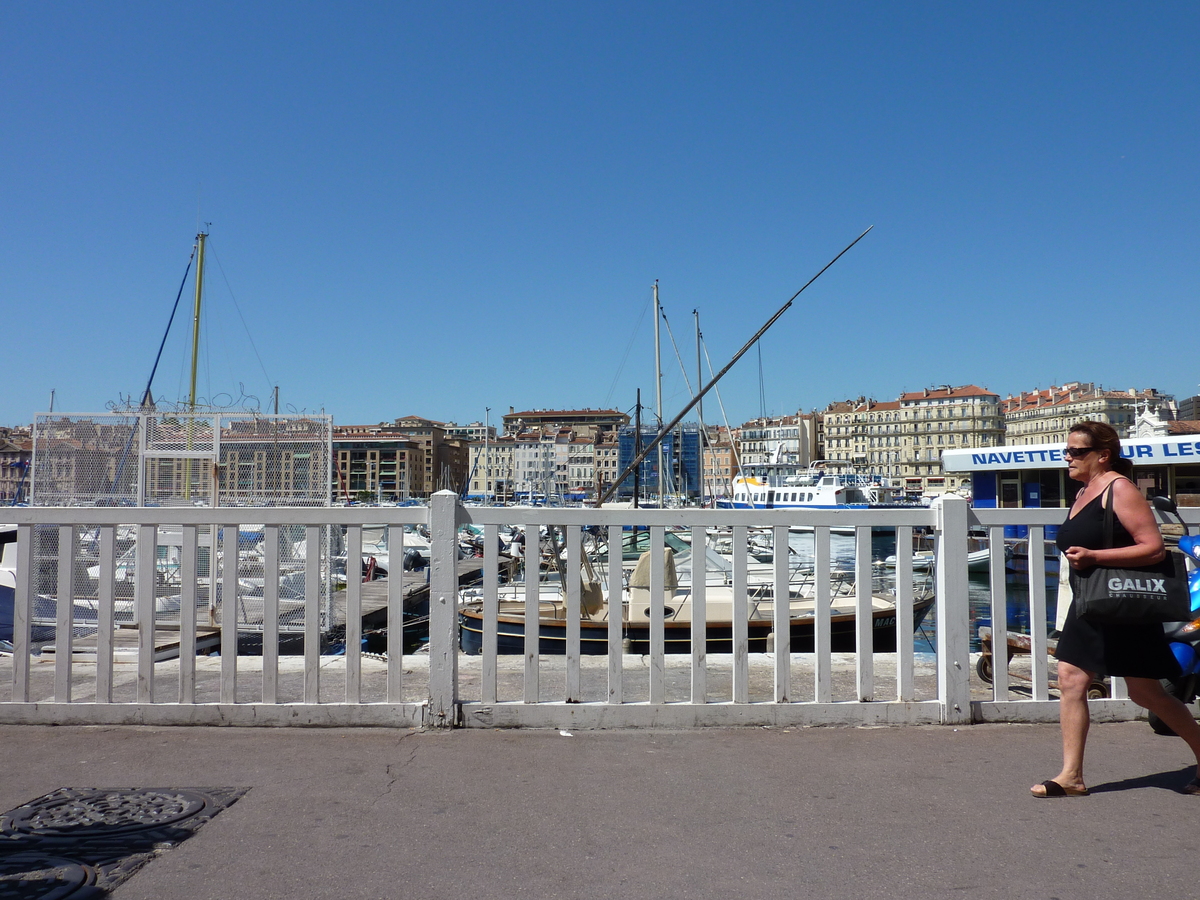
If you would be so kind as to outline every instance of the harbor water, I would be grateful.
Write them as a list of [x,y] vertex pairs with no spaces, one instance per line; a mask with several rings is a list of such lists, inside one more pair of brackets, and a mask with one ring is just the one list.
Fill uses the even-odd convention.
[[[978,634],[979,625],[991,625],[991,590],[989,572],[971,572],[969,580],[969,597],[971,649],[975,653],[981,649]],[[1030,614],[1028,576],[1024,573],[1006,571],[1008,630],[1030,634]],[[894,587],[894,570],[882,565],[887,558],[897,554],[894,530],[876,528],[872,530],[871,555],[876,576],[887,587]],[[834,533],[830,537],[831,567],[835,570],[854,572],[856,548],[854,536]],[[810,532],[792,532],[789,536],[791,566],[810,567],[814,561],[814,535]],[[930,611],[914,636],[914,649],[918,652],[933,652],[936,617],[936,605]],[[1051,571],[1046,578],[1046,630],[1052,629],[1056,618],[1058,577]],[[914,584],[920,585],[923,578],[932,578],[932,572],[913,571]]]

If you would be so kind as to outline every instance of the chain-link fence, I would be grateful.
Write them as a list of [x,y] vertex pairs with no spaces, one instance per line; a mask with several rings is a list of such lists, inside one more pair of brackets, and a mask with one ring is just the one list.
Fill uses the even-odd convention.
[[138,505],[140,476],[139,465],[142,438],[146,417],[138,414],[50,415],[37,416],[34,429],[34,465],[31,477],[30,503],[36,506],[101,506]]
[[[234,532],[222,526],[221,508],[240,507],[237,519],[245,520],[244,507],[286,506],[327,507],[330,498],[332,419],[324,416],[150,412],[79,415],[43,414],[35,422],[31,500],[33,506],[144,506],[213,508],[212,525],[197,528],[195,591],[198,628],[217,628],[221,621],[226,568],[233,565],[237,587],[233,604],[240,632],[251,634],[263,630],[266,549],[264,529],[246,524]],[[37,528],[33,550],[35,577],[34,640],[52,638],[60,580],[60,559],[69,558],[75,632],[83,637],[96,628],[101,567],[114,558],[115,624],[133,625],[136,575],[136,528],[118,525],[106,535],[114,543],[113,557],[100,553],[105,533],[99,526],[81,526],[68,533],[56,528]],[[154,584],[156,628],[168,631],[180,627],[185,529],[164,524],[156,530]],[[305,622],[304,577],[307,537],[304,527],[278,529],[279,624],[281,633],[303,633]],[[343,563],[331,549],[341,537],[320,528],[321,582],[319,604],[322,631],[326,630],[334,585],[344,577]]]

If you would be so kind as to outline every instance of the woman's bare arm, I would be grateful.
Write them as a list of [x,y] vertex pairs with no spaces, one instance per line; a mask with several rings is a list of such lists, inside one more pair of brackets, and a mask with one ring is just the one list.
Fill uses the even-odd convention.
[[1134,544],[1127,547],[1094,550],[1078,547],[1069,548],[1065,554],[1073,567],[1082,568],[1098,565],[1111,566],[1132,566],[1151,565],[1164,559],[1165,551],[1160,531],[1149,504],[1138,490],[1128,479],[1121,477],[1114,481],[1113,502],[1114,512],[1134,540]]

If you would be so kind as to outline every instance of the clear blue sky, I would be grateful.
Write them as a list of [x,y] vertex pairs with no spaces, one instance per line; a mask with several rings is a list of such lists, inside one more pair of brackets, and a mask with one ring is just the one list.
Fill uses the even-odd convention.
[[[1200,381],[1195,344],[1200,225],[1200,3],[226,3],[62,3],[0,6],[0,292],[5,342],[0,424],[27,424],[56,391],[57,411],[93,411],[143,390],[200,222],[211,223],[200,395],[228,403],[244,392],[265,404],[277,383],[285,408],[332,413],[337,424],[372,423],[411,414],[463,423],[517,408],[633,407],[637,387],[653,405],[652,282],[694,379],[693,308],[718,368],[818,269],[870,224],[875,230],[800,297],[761,344],[741,361],[719,388],[731,421],[797,411],[864,394],[883,401],[929,385],[975,383],[1003,394],[1076,379],[1191,396]],[[155,397],[174,401],[187,395],[189,288],[154,383]],[[672,416],[689,398],[664,331],[664,412]],[[711,394],[704,417],[719,422]]]

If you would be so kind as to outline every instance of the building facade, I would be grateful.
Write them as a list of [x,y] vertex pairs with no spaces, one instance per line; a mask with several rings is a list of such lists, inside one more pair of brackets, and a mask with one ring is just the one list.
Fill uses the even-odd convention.
[[1178,419],[1182,421],[1194,421],[1200,418],[1200,395],[1194,395],[1178,402]]
[[474,422],[467,425],[458,425],[454,423],[445,423],[446,436],[453,438],[458,438],[473,442],[494,441],[497,436],[495,427],[481,422]]
[[33,452],[32,435],[21,430],[4,428],[0,430],[0,501],[10,505],[27,501],[29,492],[29,475]]
[[[660,489],[659,456],[657,447],[649,452],[638,467],[637,480],[639,493],[644,497],[656,496],[698,499],[702,490],[701,455],[699,426],[695,423],[682,423],[665,436],[661,442],[663,470]],[[627,425],[618,431],[619,468],[622,472],[632,463],[641,448],[648,447],[657,435],[657,429],[643,425],[640,440],[635,426]],[[634,476],[632,472],[619,487],[615,496],[622,499],[632,498],[634,494]]]
[[470,484],[468,493],[472,498],[489,500],[503,503],[512,500],[512,489],[511,485],[513,468],[514,438],[510,436],[489,436],[488,440],[472,441],[469,445]]
[[591,498],[595,496],[596,486],[596,444],[595,439],[586,434],[579,436],[572,435],[567,444],[568,457],[567,462],[567,479],[566,490],[569,495]]
[[470,457],[467,440],[449,436],[446,424],[416,416],[410,416],[398,419],[384,429],[385,433],[406,435],[413,439],[423,451],[424,459],[414,483],[420,485],[417,495],[426,499],[438,490],[452,490],[461,494],[467,487]]
[[571,410],[529,410],[518,412],[511,406],[509,412],[502,417],[504,434],[514,434],[548,429],[569,428],[575,431],[580,431],[586,427],[592,428],[597,434],[609,431],[615,431],[629,423],[629,416],[616,410],[593,409]]
[[1082,420],[1103,421],[1113,426],[1121,438],[1131,437],[1140,409],[1154,409],[1163,420],[1173,420],[1180,417],[1172,396],[1159,393],[1156,389],[1107,391],[1093,383],[1072,382],[1068,384],[1011,395],[1000,403],[1006,429],[1005,444],[1018,446],[1034,444],[1065,442],[1071,426]]
[[776,464],[806,467],[813,461],[816,447],[814,423],[814,416],[798,414],[793,416],[761,418],[744,423],[741,427],[738,451],[742,464],[746,466]]
[[734,447],[730,441],[705,446],[703,453],[703,494],[705,498],[712,498],[732,496],[732,481],[736,467]]
[[951,448],[996,446],[1004,443],[1004,425],[999,410],[999,396],[975,385],[953,387],[946,385],[903,394],[897,401],[878,402],[864,397],[831,404],[821,416],[825,458],[856,467],[864,472],[887,477],[909,496],[935,495],[960,488],[969,480],[961,476],[942,473],[941,452]]
[[906,495],[934,495],[960,489],[969,483],[969,478],[942,472],[941,455],[947,449],[982,448],[998,446],[1005,443],[1004,420],[1001,413],[999,395],[974,385],[956,387],[944,386],[903,394],[900,399],[900,468]]
[[555,441],[557,437],[557,430],[546,431],[536,429],[513,435],[513,476],[512,480],[513,498],[519,502],[544,502],[556,492],[556,460]]
[[594,459],[597,497],[602,496],[614,483],[621,470],[619,465],[620,459],[619,441],[615,432],[604,432],[594,443]]
[[865,405],[873,402],[861,397],[856,400],[839,401],[829,404],[820,416],[822,423],[820,430],[822,441],[822,458],[855,465],[853,457],[858,420],[856,414]]
[[402,502],[422,497],[423,483],[420,473],[425,461],[424,449],[408,436],[382,433],[377,426],[350,426],[334,429],[333,446],[335,499],[343,501]]

